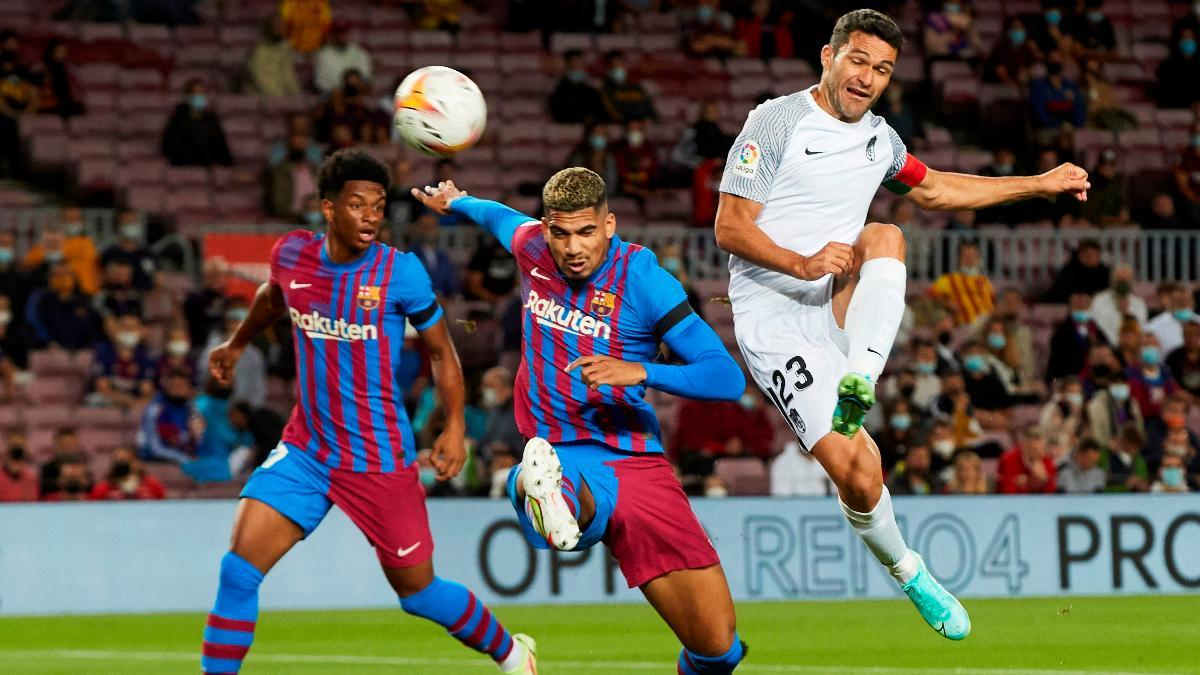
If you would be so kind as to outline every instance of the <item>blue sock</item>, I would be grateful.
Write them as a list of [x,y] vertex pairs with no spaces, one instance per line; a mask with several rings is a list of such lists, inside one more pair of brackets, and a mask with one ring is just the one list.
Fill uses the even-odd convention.
[[445,627],[451,635],[473,649],[488,654],[497,662],[503,661],[513,650],[513,642],[509,633],[490,611],[469,589],[455,582],[436,577],[431,584],[417,593],[400,599],[401,607],[410,614],[427,619]]
[[258,589],[263,579],[263,574],[243,558],[230,551],[221,560],[218,594],[213,609],[208,618],[204,633],[201,662],[202,672],[208,675],[223,673],[237,673],[252,642],[258,611]]
[[710,657],[699,655],[686,649],[681,650],[678,662],[678,675],[722,675],[733,672],[745,655],[744,647],[739,636],[735,631],[733,644],[729,650],[720,656]]

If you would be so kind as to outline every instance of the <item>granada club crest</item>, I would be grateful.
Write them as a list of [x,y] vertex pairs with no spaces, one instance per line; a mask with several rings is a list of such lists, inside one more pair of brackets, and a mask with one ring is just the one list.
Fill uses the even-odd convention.
[[377,286],[360,285],[357,294],[357,302],[359,307],[366,311],[370,311],[378,307],[381,301],[381,287]]
[[593,314],[602,317],[608,317],[613,311],[615,307],[615,296],[611,293],[599,290],[595,290],[590,306]]

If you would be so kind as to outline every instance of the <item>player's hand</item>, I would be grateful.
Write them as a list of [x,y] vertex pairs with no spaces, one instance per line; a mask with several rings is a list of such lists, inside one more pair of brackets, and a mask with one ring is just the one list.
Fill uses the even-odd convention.
[[814,255],[806,257],[802,257],[793,275],[801,280],[815,281],[830,273],[838,277],[848,275],[854,268],[854,251],[852,246],[838,242],[830,242]]
[[459,189],[451,180],[441,181],[436,187],[427,186],[422,190],[415,187],[411,189],[411,194],[426,207],[442,215],[450,214],[450,203],[455,200],[468,194]]
[[647,375],[644,367],[641,363],[624,361],[612,357],[600,355],[593,355],[579,357],[563,369],[568,373],[577,368],[582,368],[581,377],[584,383],[591,389],[597,389],[600,385],[623,386],[633,386],[643,383],[646,379]]
[[1043,186],[1043,192],[1046,197],[1053,197],[1062,193],[1072,194],[1078,201],[1087,201],[1087,190],[1091,187],[1088,178],[1088,173],[1082,168],[1071,163],[1065,163],[1039,176]]
[[222,385],[229,385],[236,365],[245,348],[233,347],[230,342],[226,341],[217,347],[210,353],[208,366],[211,375]]
[[465,435],[464,430],[460,425],[448,424],[443,432],[434,440],[430,460],[437,473],[437,480],[444,481],[451,479],[461,471],[466,461]]

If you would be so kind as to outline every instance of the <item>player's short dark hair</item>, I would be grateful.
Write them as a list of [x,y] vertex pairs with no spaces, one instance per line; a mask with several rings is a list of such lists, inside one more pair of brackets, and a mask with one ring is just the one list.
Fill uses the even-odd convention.
[[899,52],[904,44],[904,38],[901,30],[894,20],[881,12],[871,9],[857,9],[842,15],[835,24],[829,43],[836,53],[848,42],[851,33],[860,32],[880,38]]
[[607,202],[607,192],[604,179],[594,171],[583,167],[571,167],[557,172],[548,180],[543,189],[543,201],[545,211],[573,212],[586,208],[597,210]]
[[318,187],[320,199],[335,199],[348,181],[367,181],[377,183],[386,190],[390,187],[391,181],[389,169],[384,163],[365,151],[353,148],[346,148],[333,153],[321,164],[318,174]]
[[1101,250],[1100,242],[1097,239],[1084,239],[1080,241],[1077,250],[1081,252],[1085,250]]

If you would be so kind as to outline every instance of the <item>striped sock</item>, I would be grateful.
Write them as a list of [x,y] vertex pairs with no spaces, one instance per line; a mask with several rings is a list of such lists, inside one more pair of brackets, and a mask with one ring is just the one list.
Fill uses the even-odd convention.
[[513,641],[509,633],[490,611],[470,590],[458,583],[435,577],[431,584],[416,594],[400,599],[402,608],[408,613],[430,620],[443,626],[466,646],[489,655],[498,663],[505,660],[513,650]]
[[206,675],[215,675],[238,672],[252,642],[258,611],[258,589],[263,579],[262,573],[244,559],[231,551],[226,553],[221,562],[219,588],[213,610],[208,616],[204,634],[201,663],[202,672]]
[[572,516],[577,518],[580,510],[579,499],[576,493],[576,489],[572,482],[564,475],[562,488],[561,492],[571,512]]
[[724,675],[733,672],[745,655],[745,645],[735,631],[733,643],[729,650],[720,656],[708,657],[697,654],[686,649],[681,650],[677,665],[677,675]]

